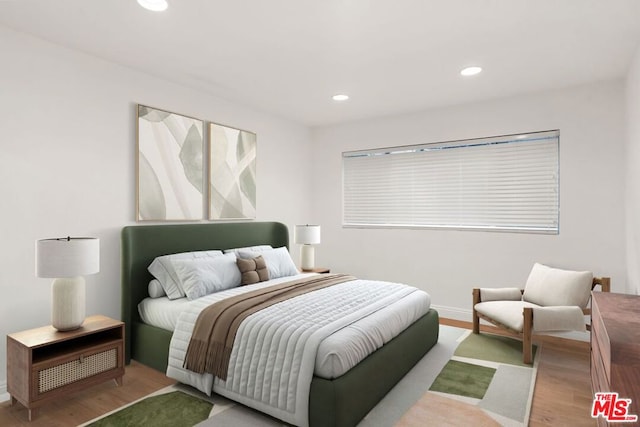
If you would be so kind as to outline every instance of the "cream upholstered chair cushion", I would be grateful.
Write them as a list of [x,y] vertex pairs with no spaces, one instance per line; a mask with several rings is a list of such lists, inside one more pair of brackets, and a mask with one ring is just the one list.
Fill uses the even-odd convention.
[[475,310],[479,313],[488,317],[512,330],[522,332],[524,323],[523,312],[523,307],[539,307],[538,305],[523,301],[491,301],[487,302],[482,302],[475,305]]
[[572,271],[553,268],[540,264],[536,263],[533,267],[525,285],[523,296],[523,300],[535,304],[542,306],[577,306],[581,308],[585,308],[589,300],[593,278],[593,273],[586,271]]
[[533,312],[534,322],[533,327],[533,331],[538,332],[567,331],[567,330],[586,331],[586,325],[583,312],[581,308],[577,306],[548,306],[544,307],[534,307]]
[[522,291],[518,288],[480,288],[481,301],[485,302],[492,301],[517,301],[522,299]]

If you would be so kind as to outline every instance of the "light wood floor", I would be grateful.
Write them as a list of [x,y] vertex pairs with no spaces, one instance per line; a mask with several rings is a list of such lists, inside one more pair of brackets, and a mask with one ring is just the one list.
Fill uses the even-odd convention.
[[132,361],[126,368],[122,386],[118,387],[114,381],[109,381],[55,402],[44,405],[38,409],[33,420],[29,423],[27,411],[19,402],[11,406],[8,401],[0,403],[0,426],[61,427],[76,426],[145,396],[155,391],[175,383],[175,381],[170,379],[161,373],[136,362]]
[[[536,384],[529,426],[570,426],[575,427],[596,425],[590,417],[592,398],[589,371],[589,343],[544,338]],[[78,425],[169,385],[175,382],[161,373],[133,361],[126,369],[123,386],[117,387],[114,381],[107,382],[71,396],[67,399],[45,405],[40,408],[32,422],[27,422],[27,410],[18,403],[11,407],[8,402],[0,402],[0,426],[65,427]],[[441,319],[441,323],[457,327],[470,328],[470,323]],[[451,417],[451,411],[447,411],[452,425],[459,425]],[[483,327],[485,331],[495,332],[495,328]],[[426,419],[424,425],[429,425]]]

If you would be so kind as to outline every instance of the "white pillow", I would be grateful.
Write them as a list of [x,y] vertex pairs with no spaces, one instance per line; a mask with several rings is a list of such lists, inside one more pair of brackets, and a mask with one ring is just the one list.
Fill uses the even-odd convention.
[[232,253],[214,257],[190,259],[174,259],[172,262],[180,282],[182,288],[185,292],[187,299],[193,300],[212,293],[239,286],[241,283],[241,274],[236,264],[236,255]]
[[286,247],[282,247],[270,250],[266,250],[259,252],[242,250],[238,252],[238,257],[245,259],[255,258],[257,256],[261,255],[265,261],[269,275],[269,279],[273,279],[291,276],[299,274],[299,273]]
[[177,299],[185,296],[185,292],[181,288],[175,271],[170,260],[179,259],[191,259],[220,256],[224,254],[219,250],[209,250],[207,251],[200,251],[179,253],[161,256],[154,259],[154,261],[149,265],[148,270],[160,283],[169,299]]
[[148,288],[148,292],[150,297],[153,298],[158,298],[166,296],[166,294],[160,283],[158,279],[152,279],[149,283]]
[[535,263],[526,282],[522,300],[543,306],[578,306],[585,309],[589,299],[593,277],[593,275],[590,271],[572,271],[553,268],[541,264]]
[[270,245],[260,245],[256,246],[228,249],[224,250],[224,254],[231,253],[235,253],[236,255],[241,251],[247,251],[260,252],[268,250],[273,250],[273,247]]

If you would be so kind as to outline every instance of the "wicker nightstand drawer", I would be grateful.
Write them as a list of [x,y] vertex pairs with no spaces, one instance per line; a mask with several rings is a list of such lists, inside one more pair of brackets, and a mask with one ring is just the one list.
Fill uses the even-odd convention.
[[11,396],[11,402],[19,402],[29,409],[29,420],[32,419],[34,409],[47,402],[113,378],[120,386],[124,372],[124,323],[102,316],[93,316],[86,319],[82,327],[76,330],[64,332],[57,331],[50,326],[7,335],[7,390]]
[[63,359],[52,364],[42,364],[45,366],[36,367],[33,377],[37,379],[37,387],[34,388],[34,399],[38,399],[45,396],[49,392],[87,378],[119,368],[118,367],[118,359],[122,352],[120,345],[115,345],[103,350],[93,353],[82,352],[78,354],[69,355],[69,360]]

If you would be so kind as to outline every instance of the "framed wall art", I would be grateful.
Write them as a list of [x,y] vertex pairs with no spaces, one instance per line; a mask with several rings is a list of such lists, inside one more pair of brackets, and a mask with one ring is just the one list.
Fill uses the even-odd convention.
[[192,220],[202,219],[204,210],[204,174],[203,170],[204,122],[194,118],[142,105],[137,105],[137,221]]
[[209,123],[209,220],[256,219],[256,175],[257,137],[255,133],[213,123]]

